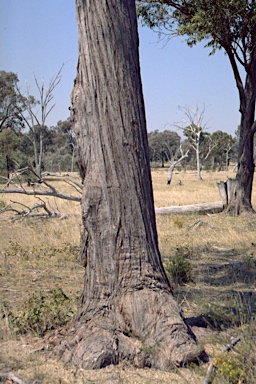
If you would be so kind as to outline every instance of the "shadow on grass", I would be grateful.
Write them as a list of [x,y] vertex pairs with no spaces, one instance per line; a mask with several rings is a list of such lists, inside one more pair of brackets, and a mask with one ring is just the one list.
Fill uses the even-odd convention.
[[197,315],[185,319],[186,323],[192,327],[194,326],[208,328],[218,331],[247,324],[256,319],[256,293],[255,289],[256,275],[256,259],[249,254],[241,253],[234,256],[219,254],[209,252],[203,255],[199,261],[193,265],[194,285],[178,286],[175,295],[179,303],[195,303]]

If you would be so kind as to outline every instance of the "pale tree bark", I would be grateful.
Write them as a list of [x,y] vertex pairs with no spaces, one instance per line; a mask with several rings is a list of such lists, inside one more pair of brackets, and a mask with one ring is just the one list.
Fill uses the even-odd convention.
[[[178,151],[172,159],[169,159],[170,166],[169,167],[169,176],[168,174],[167,184],[170,185],[172,180],[173,173],[176,165],[180,162],[185,158],[188,157],[189,150],[186,151],[186,153],[183,153],[183,150],[181,144],[180,147]],[[180,153],[180,157],[178,157],[179,155]]]
[[205,110],[204,107],[201,112],[197,106],[194,111],[187,107],[179,107],[180,110],[184,112],[185,118],[181,125],[179,124],[175,124],[178,128],[183,130],[184,134],[188,137],[189,143],[192,148],[196,153],[197,175],[198,180],[202,180],[201,172],[202,168],[202,164],[209,156],[212,151],[216,147],[217,143],[213,143],[210,139],[209,142],[208,149],[206,155],[202,158],[201,149],[201,144],[203,136],[204,136],[207,125],[203,123]]
[[72,96],[72,108],[80,158],[80,168],[84,178],[84,185],[82,197],[82,212],[84,232],[82,238],[82,258],[86,266],[84,288],[78,313],[66,339],[55,349],[66,362],[73,362],[87,369],[104,367],[109,364],[116,364],[123,360],[130,361],[136,366],[150,366],[164,369],[198,359],[201,353],[192,334],[183,321],[179,308],[172,295],[172,291],[161,261],[158,245],[150,171],[144,106],[139,65],[137,24],[134,0],[76,0],[79,36],[79,55],[78,72]]

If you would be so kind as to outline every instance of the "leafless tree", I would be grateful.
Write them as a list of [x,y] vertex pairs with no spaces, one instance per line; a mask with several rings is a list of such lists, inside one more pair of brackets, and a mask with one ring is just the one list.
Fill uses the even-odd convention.
[[188,139],[190,145],[196,154],[197,174],[198,180],[202,180],[201,171],[203,161],[207,160],[210,154],[217,144],[211,140],[209,135],[207,139],[207,145],[208,147],[203,159],[201,153],[201,147],[205,134],[207,127],[207,123],[204,123],[205,107],[201,111],[197,105],[195,111],[187,107],[178,107],[183,112],[184,116],[184,120],[180,123],[175,125],[180,129],[182,129],[184,134]]
[[33,145],[34,150],[34,154],[35,170],[38,175],[40,180],[42,171],[43,149],[44,130],[46,126],[46,122],[49,115],[55,106],[52,102],[54,97],[53,93],[55,89],[61,80],[61,73],[63,68],[63,64],[57,74],[52,77],[47,87],[43,79],[40,85],[38,79],[34,74],[34,78],[39,95],[39,99],[37,102],[35,98],[30,96],[29,91],[29,85],[27,88],[25,97],[26,101],[25,100],[26,107],[25,111],[20,110],[20,114],[25,122],[30,131],[31,135],[28,135]]
[[[35,202],[30,204],[25,202],[23,204],[12,199],[7,205],[0,210],[0,215],[7,212],[15,214],[10,218],[13,220],[18,219],[22,219],[33,216],[40,217],[67,217],[66,213],[60,212],[53,207],[49,199],[49,197],[81,203],[82,184],[76,180],[73,179],[68,176],[59,176],[73,188],[74,194],[70,194],[64,193],[59,190],[51,183],[47,181],[48,173],[41,175],[40,183],[34,182],[33,183],[32,178],[39,181],[39,177],[33,169],[26,167],[11,174],[8,178],[0,176],[1,182],[3,186],[0,190],[0,194],[9,194],[13,195],[18,194],[35,197]],[[51,174],[50,177],[56,176],[56,175]],[[27,176],[31,174],[31,178]]]

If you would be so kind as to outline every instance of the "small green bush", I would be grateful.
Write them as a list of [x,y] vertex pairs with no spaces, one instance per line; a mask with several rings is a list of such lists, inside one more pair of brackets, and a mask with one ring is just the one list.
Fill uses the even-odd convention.
[[61,288],[53,289],[48,294],[39,293],[35,293],[23,301],[22,309],[15,313],[5,310],[5,316],[8,316],[9,327],[17,334],[24,334],[31,332],[37,336],[42,336],[47,331],[62,326],[72,317],[76,310],[76,306],[69,297],[68,298]]
[[174,217],[173,221],[174,225],[180,229],[184,227],[186,224],[186,219],[185,221],[184,217],[180,216],[175,216],[177,217]]
[[185,246],[180,246],[176,248],[175,256],[169,258],[169,261],[166,267],[166,270],[173,282],[177,284],[184,284],[193,281],[192,276],[192,266],[191,261],[187,258],[191,255],[191,251],[189,247]]
[[247,383],[246,378],[246,373],[244,368],[245,368],[241,360],[237,357],[232,357],[234,356],[229,357],[227,353],[217,357],[214,363],[215,369],[216,371],[218,376],[224,378],[226,383],[233,384],[238,384]]

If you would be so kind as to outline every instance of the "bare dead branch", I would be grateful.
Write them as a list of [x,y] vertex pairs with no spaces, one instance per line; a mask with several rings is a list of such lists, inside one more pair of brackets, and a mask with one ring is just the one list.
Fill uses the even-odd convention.
[[210,203],[205,203],[190,205],[176,206],[164,207],[160,207],[155,209],[156,214],[162,215],[169,214],[181,214],[192,213],[196,212],[199,214],[203,214],[221,212],[223,211],[223,203],[221,202],[212,202]]
[[66,200],[72,201],[81,202],[81,198],[80,196],[76,196],[64,194],[56,190],[54,187],[47,183],[45,183],[51,190],[52,191],[32,189],[34,190],[28,190],[24,188],[16,188],[4,189],[0,189],[0,193],[7,194],[11,194],[9,193],[16,194],[22,194],[34,196],[50,196],[60,198]]
[[66,178],[68,179],[65,179],[65,182],[74,187],[75,186],[79,188],[80,189],[74,188],[81,193],[81,191],[83,188],[83,184],[80,183],[70,178]]
[[9,373],[4,373],[0,375],[0,381],[7,382],[5,383],[10,382],[17,384],[29,384],[16,376],[11,372],[7,372]]

